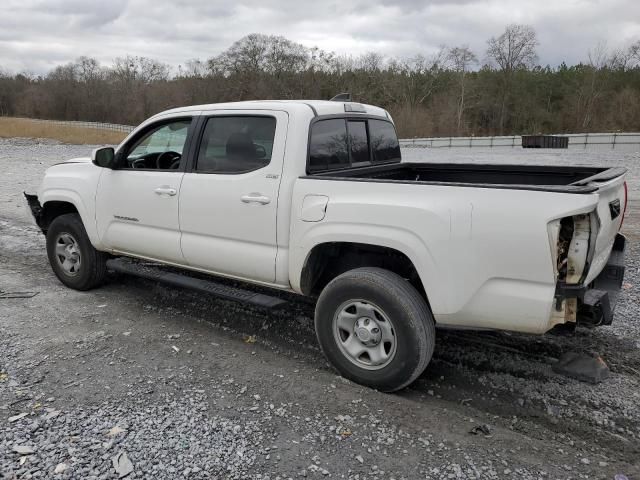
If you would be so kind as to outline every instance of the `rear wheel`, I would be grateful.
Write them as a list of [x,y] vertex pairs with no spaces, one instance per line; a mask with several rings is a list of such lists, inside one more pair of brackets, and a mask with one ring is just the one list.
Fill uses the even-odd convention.
[[358,383],[388,392],[398,390],[410,384],[423,372],[432,356],[435,342],[435,331],[433,318],[425,301],[411,284],[395,273],[379,268],[358,268],[338,276],[325,287],[318,300],[315,317],[316,332],[322,349],[329,360],[342,375]]
[[82,222],[78,214],[65,214],[57,217],[53,220],[47,231],[46,241],[48,258],[54,272],[60,281],[67,286],[79,290],[88,290],[102,284],[106,276],[106,266],[107,254],[98,251],[92,246]]

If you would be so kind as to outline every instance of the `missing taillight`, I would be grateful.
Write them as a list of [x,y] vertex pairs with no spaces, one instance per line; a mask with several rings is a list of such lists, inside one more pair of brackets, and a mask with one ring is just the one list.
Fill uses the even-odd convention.
[[572,216],[561,219],[557,248],[557,262],[558,280],[570,284],[575,284],[580,283],[585,274],[588,260],[590,236],[591,234],[591,220],[588,214]]
[[558,237],[557,252],[557,264],[558,280],[564,282],[567,276],[568,254],[571,241],[573,236],[574,226],[573,217],[565,217],[560,222],[560,228]]

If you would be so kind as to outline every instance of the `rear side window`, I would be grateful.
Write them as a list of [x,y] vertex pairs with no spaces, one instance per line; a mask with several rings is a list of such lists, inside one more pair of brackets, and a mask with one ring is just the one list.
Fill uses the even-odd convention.
[[349,156],[347,148],[347,138],[346,123],[345,119],[331,119],[317,122],[313,125],[310,143],[310,154],[309,167],[310,171],[331,170],[350,166]]
[[401,158],[400,149],[395,130],[390,122],[372,119],[333,118],[318,121],[312,125],[310,139],[308,172],[314,172],[335,170],[355,166],[364,166],[376,163],[400,162]]
[[369,136],[374,163],[397,161],[401,160],[400,148],[396,133],[393,125],[389,122],[371,119],[369,122]]
[[262,168],[270,163],[272,154],[276,125],[276,118],[264,116],[221,116],[208,118],[202,137],[195,171],[205,173],[237,174],[244,173]]

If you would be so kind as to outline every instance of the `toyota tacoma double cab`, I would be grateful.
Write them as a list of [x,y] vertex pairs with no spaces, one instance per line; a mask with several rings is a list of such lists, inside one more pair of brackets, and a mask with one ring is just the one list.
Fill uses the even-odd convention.
[[[343,377],[386,392],[409,386],[425,369],[434,349],[435,327],[501,330],[542,334],[559,325],[610,325],[624,270],[625,239],[620,231],[627,201],[624,169],[586,166],[540,166],[403,162],[392,117],[383,108],[346,101],[250,101],[175,108],[155,115],[136,128],[117,148],[99,148],[89,158],[73,159],[48,168],[37,194],[25,195],[38,225],[45,234],[48,260],[62,284],[81,291],[99,286],[109,270],[122,271],[268,307],[281,306],[282,300],[268,289],[235,288],[241,282],[288,291],[315,298],[315,328],[322,351]],[[215,280],[209,276],[230,277],[234,282]]]

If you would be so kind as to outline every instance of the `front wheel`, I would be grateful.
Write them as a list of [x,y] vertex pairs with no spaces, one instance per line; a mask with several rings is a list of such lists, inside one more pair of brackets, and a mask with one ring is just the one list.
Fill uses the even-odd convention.
[[318,299],[315,315],[316,332],[321,348],[328,359],[343,376],[358,383],[387,392],[399,390],[410,384],[423,372],[431,358],[435,342],[435,332],[434,321],[426,302],[409,282],[393,272],[378,268],[358,268],[338,276],[327,285]]
[[77,290],[88,290],[101,284],[106,276],[106,254],[98,251],[92,246],[80,217],[76,214],[65,214],[57,217],[52,221],[47,231],[46,242],[48,258],[52,268],[57,277],[64,285]]

